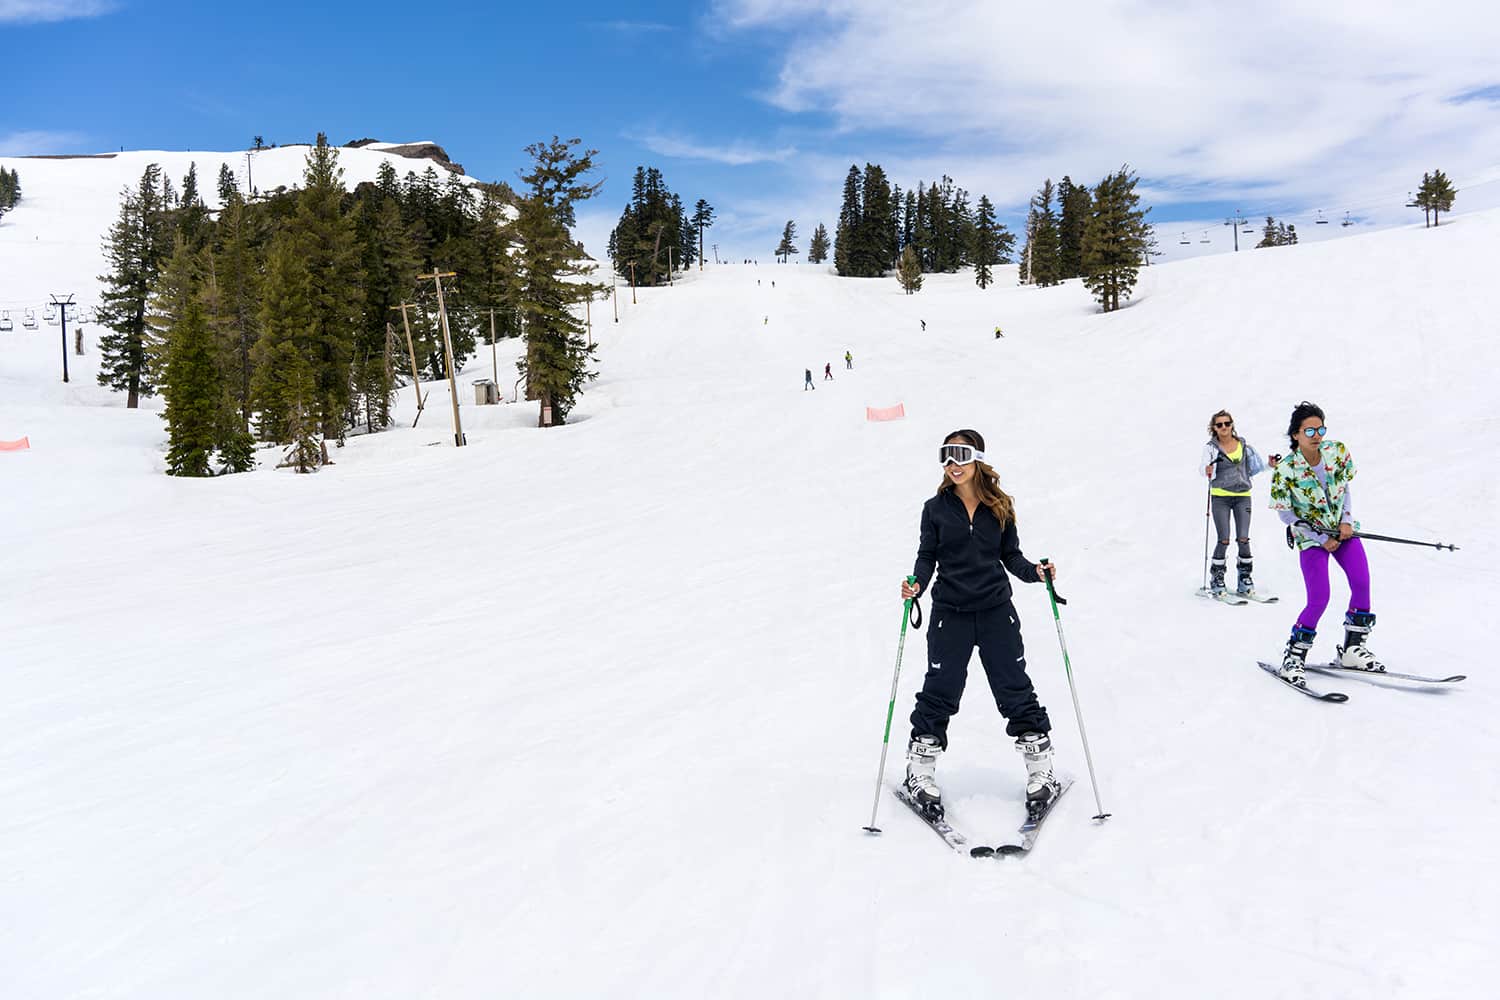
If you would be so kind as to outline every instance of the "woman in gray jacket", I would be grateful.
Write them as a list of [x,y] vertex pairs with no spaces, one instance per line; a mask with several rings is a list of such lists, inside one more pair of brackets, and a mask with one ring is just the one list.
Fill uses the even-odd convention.
[[[1231,517],[1234,521],[1238,547],[1237,570],[1237,594],[1246,595],[1253,592],[1252,561],[1249,532],[1251,513],[1251,478],[1268,468],[1259,453],[1235,432],[1233,417],[1224,409],[1211,416],[1209,424],[1210,438],[1203,449],[1199,464],[1209,481],[1210,507],[1218,538],[1210,564],[1210,594],[1217,597],[1225,592],[1226,557]],[[1280,456],[1272,455],[1271,466],[1275,465]]]

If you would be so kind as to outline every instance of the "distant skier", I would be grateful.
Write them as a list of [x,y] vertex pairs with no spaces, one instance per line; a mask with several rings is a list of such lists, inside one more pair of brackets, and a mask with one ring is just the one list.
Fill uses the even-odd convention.
[[815,390],[811,369],[805,369],[805,380],[804,391],[811,390]]
[[831,362],[825,364],[824,380],[832,380],[833,376],[831,372]]
[[768,325],[769,319],[768,315],[766,315],[763,320],[763,325]]
[[1297,549],[1306,592],[1306,604],[1293,626],[1278,674],[1292,684],[1303,685],[1305,660],[1330,597],[1328,561],[1331,554],[1345,574],[1351,593],[1344,621],[1345,642],[1335,647],[1340,666],[1378,672],[1386,669],[1364,643],[1377,618],[1371,611],[1369,569],[1362,540],[1350,536],[1360,526],[1351,517],[1350,485],[1357,469],[1344,443],[1325,439],[1324,411],[1306,400],[1294,407],[1287,430],[1294,450],[1276,466],[1271,487],[1271,506],[1290,527]]
[[1002,339],[1003,334],[1000,326],[996,326],[994,329],[994,335],[995,339]]
[[[938,452],[944,476],[937,493],[923,507],[917,556],[912,572],[917,584],[901,583],[902,600],[918,597],[937,571],[928,626],[928,669],[913,712],[905,786],[909,795],[931,814],[942,815],[941,793],[934,776],[937,759],[947,747],[948,719],[957,712],[976,645],[993,696],[1028,770],[1026,793],[1029,810],[1040,810],[1053,800],[1061,789],[1052,772],[1049,717],[1026,674],[1023,643],[1007,571],[1027,583],[1041,582],[1043,567],[1029,562],[1020,549],[1012,498],[1000,489],[997,472],[986,462],[981,434],[965,428],[947,435]],[[1049,564],[1046,571],[1056,580],[1056,567]]]
[[[1209,480],[1210,508],[1218,539],[1211,558],[1209,591],[1216,596],[1225,591],[1226,558],[1231,515],[1236,526],[1237,556],[1237,594],[1253,593],[1253,565],[1249,533],[1251,515],[1252,477],[1268,468],[1257,451],[1235,432],[1233,417],[1227,410],[1220,410],[1211,417],[1208,428],[1210,437],[1199,455],[1204,474]],[[1272,467],[1276,464],[1277,456],[1272,456]]]
[[925,332],[926,328],[926,324],[924,319],[919,319],[919,324],[920,322],[922,332]]
[[757,286],[760,287],[761,285],[761,280],[759,279],[757,279]]
[[846,350],[844,358],[846,362],[846,369],[852,369],[853,365],[852,353]]

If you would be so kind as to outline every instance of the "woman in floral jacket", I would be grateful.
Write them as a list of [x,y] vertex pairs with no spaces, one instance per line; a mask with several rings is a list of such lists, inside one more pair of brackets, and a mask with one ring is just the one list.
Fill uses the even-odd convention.
[[1385,669],[1364,643],[1377,617],[1370,611],[1370,583],[1366,555],[1360,539],[1352,536],[1359,523],[1352,519],[1350,485],[1357,469],[1344,443],[1325,439],[1324,413],[1317,405],[1304,400],[1293,409],[1288,429],[1293,451],[1275,467],[1271,489],[1271,506],[1290,527],[1291,536],[1299,551],[1307,603],[1298,617],[1286,647],[1279,675],[1290,683],[1303,685],[1305,660],[1330,597],[1328,563],[1330,555],[1343,571],[1352,593],[1344,621],[1345,643],[1336,647],[1340,666],[1379,672]]

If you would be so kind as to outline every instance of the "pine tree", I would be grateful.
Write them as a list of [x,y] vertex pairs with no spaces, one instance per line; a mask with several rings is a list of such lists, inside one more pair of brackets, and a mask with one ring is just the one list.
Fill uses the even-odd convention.
[[219,200],[221,206],[227,205],[230,199],[238,193],[238,185],[233,171],[226,162],[220,165],[217,182],[217,192]]
[[1274,247],[1282,245],[1282,239],[1281,230],[1273,216],[1267,215],[1263,229],[1261,240],[1256,244],[1256,248],[1263,248]]
[[834,257],[836,273],[842,276],[855,275],[856,244],[860,238],[861,218],[860,198],[862,176],[856,164],[851,166],[844,182],[843,197],[835,236]]
[[701,271],[704,252],[704,229],[712,227],[714,218],[714,208],[705,200],[700,198],[695,205],[695,210],[691,220],[692,226],[696,229],[698,238],[698,254]]
[[518,244],[518,306],[524,317],[526,352],[517,366],[540,404],[538,426],[564,423],[585,383],[598,376],[587,369],[595,354],[585,338],[586,329],[572,307],[602,290],[603,286],[569,280],[585,273],[586,256],[569,232],[567,220],[573,220],[575,203],[595,196],[600,184],[585,184],[581,178],[592,169],[595,150],[575,152],[579,139],[559,140],[555,135],[550,143],[535,143],[525,148],[534,161],[530,172],[522,177],[531,190],[520,201],[515,227]]
[[259,437],[279,443],[289,443],[296,434],[316,436],[316,425],[307,423],[308,390],[302,379],[316,377],[308,357],[317,350],[310,274],[292,236],[283,234],[273,243],[268,254],[259,321],[260,335],[252,352],[254,368],[251,390],[253,407],[257,412]]
[[999,237],[1004,227],[997,226],[993,205],[986,196],[981,196],[978,205],[972,247],[970,254],[975,271],[975,281],[979,288],[986,289],[992,282],[992,266],[1001,262]]
[[781,240],[774,252],[775,256],[779,257],[782,263],[786,263],[790,255],[796,254],[800,252],[793,242],[796,234],[796,229],[794,221],[788,220],[784,228]]
[[178,210],[175,214],[177,231],[193,249],[197,250],[206,245],[211,235],[211,225],[209,211],[199,193],[197,179],[196,162],[192,162],[184,181]]
[[123,191],[120,215],[106,237],[104,251],[111,272],[98,278],[103,284],[99,323],[113,332],[100,338],[101,359],[98,384],[127,393],[127,408],[138,408],[140,397],[154,395],[155,387],[149,367],[146,317],[150,295],[170,246],[166,238],[168,227],[160,167],[154,163],[147,166],[136,189]]
[[1428,202],[1431,208],[1433,227],[1439,225],[1439,213],[1450,211],[1458,193],[1442,170],[1435,170],[1425,184],[1428,194]]
[[1031,282],[1039,286],[1058,285],[1062,279],[1060,268],[1060,234],[1058,220],[1053,208],[1054,186],[1049,178],[1032,200],[1028,242],[1025,250],[1026,264]]
[[1082,272],[1082,250],[1083,236],[1092,208],[1092,199],[1087,187],[1074,184],[1066,174],[1058,186],[1058,200],[1061,211],[1059,234],[1058,276],[1064,280],[1080,276]]
[[908,246],[902,253],[898,265],[898,282],[908,296],[921,289],[923,281],[921,260],[915,246]]
[[1139,196],[1135,192],[1137,179],[1127,166],[1102,180],[1094,191],[1093,208],[1085,234],[1083,248],[1084,282],[1105,312],[1119,310],[1121,297],[1129,298],[1136,281],[1139,266],[1150,237],[1150,226],[1144,219],[1149,210],[1138,209]]
[[250,385],[253,368],[251,352],[259,336],[260,289],[261,273],[264,262],[264,238],[262,228],[254,213],[240,196],[237,188],[231,188],[220,214],[215,232],[214,265],[219,287],[219,309],[215,317],[222,351],[225,357],[226,391],[233,399],[240,413],[240,429],[248,430],[252,410]]
[[814,264],[824,263],[828,258],[830,247],[830,240],[825,226],[820,222],[815,228],[809,247],[808,256],[808,262]]
[[180,314],[166,333],[166,359],[162,380],[162,390],[166,405],[162,415],[168,426],[167,473],[179,476],[212,476],[211,457],[218,440],[218,415],[223,392],[222,377],[216,362],[214,341],[202,304],[196,294],[190,294]]
[[303,190],[298,198],[296,215],[287,228],[305,262],[309,279],[312,331],[317,350],[307,356],[317,385],[317,411],[322,438],[343,441],[345,415],[352,393],[350,373],[354,356],[355,332],[362,322],[362,275],[353,218],[342,213],[344,193],[337,150],[329,145],[325,134],[319,132],[316,143],[307,154]]
[[[363,251],[362,266],[365,277],[363,316],[356,342],[355,394],[361,403],[362,415],[367,430],[374,431],[388,426],[395,388],[395,369],[403,366],[406,351],[396,352],[396,359],[391,358],[387,349],[387,325],[400,321],[394,308],[411,297],[419,264],[412,235],[402,218],[397,198],[379,197],[363,202],[359,218],[359,239]],[[486,301],[493,302],[484,275],[465,269],[465,285]]]
[[1431,224],[1432,200],[1432,174],[1424,172],[1422,180],[1414,200],[1417,207],[1421,207],[1424,212],[1424,228],[1429,228]]

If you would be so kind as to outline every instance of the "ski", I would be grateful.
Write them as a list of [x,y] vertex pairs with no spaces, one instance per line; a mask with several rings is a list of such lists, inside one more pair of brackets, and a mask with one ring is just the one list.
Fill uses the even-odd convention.
[[1249,601],[1264,604],[1270,604],[1279,602],[1279,597],[1274,595],[1264,595],[1254,591],[1243,593],[1237,591],[1235,595]]
[[1309,664],[1306,669],[1329,673],[1362,674],[1377,678],[1385,678],[1429,684],[1457,683],[1466,679],[1466,675],[1458,674],[1442,677],[1436,677],[1389,671],[1376,671],[1344,666],[1335,662],[1325,664]]
[[1021,838],[1020,843],[1005,843],[990,847],[974,848],[971,854],[976,857],[1025,855],[1033,848],[1042,825],[1073,782],[1071,778],[1059,778],[1059,792],[1037,813],[1033,816],[1028,809],[1028,817],[1017,830]]
[[1250,602],[1243,596],[1226,590],[1218,594],[1203,588],[1199,588],[1195,591],[1198,596],[1232,606],[1240,606]]
[[[919,806],[902,788],[897,787],[892,789],[894,795],[914,813],[952,849],[961,854],[972,854],[967,837],[950,825],[945,818],[937,818],[930,815]],[[975,852],[981,848],[973,848]]]
[[1294,684],[1281,678],[1277,672],[1278,667],[1258,660],[1258,666],[1273,676],[1283,685],[1315,699],[1327,702],[1341,703],[1348,701],[1348,696],[1340,692],[1321,692],[1303,685]]

